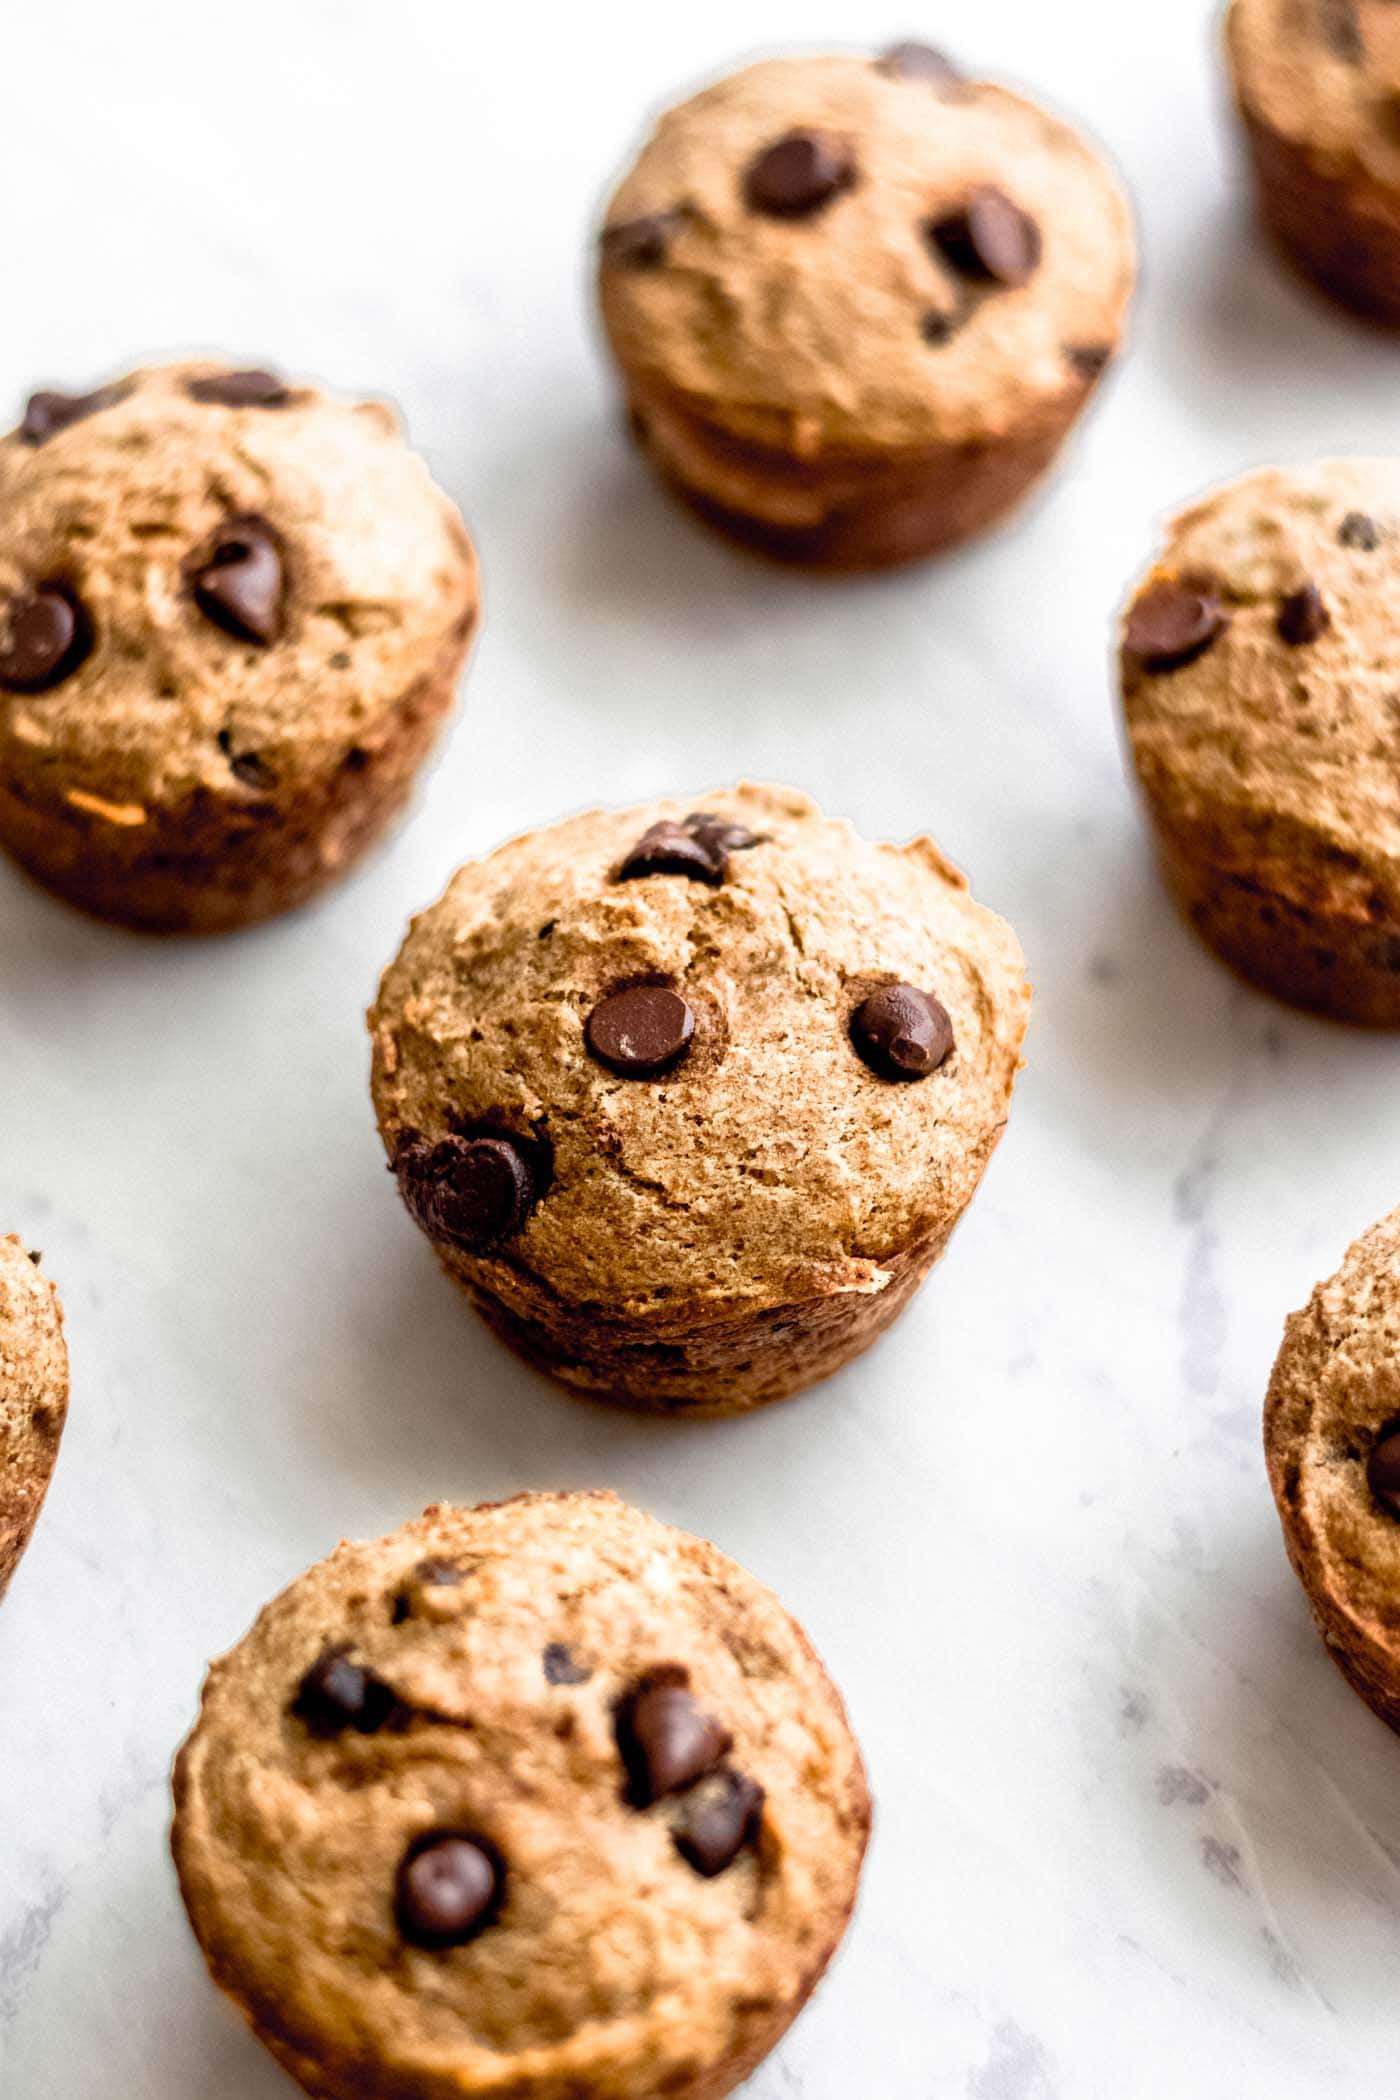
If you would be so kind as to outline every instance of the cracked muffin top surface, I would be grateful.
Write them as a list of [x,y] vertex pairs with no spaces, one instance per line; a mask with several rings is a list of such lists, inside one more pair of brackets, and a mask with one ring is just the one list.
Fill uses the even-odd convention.
[[1400,592],[1400,462],[1357,458],[1262,470],[1206,497],[1173,522],[1157,564],[1139,585],[1124,623],[1123,666],[1127,722],[1137,766],[1160,811],[1182,826],[1210,825],[1222,858],[1236,857],[1285,891],[1297,885],[1289,865],[1306,861],[1360,915],[1400,907],[1400,655],[1392,609]]
[[476,563],[462,522],[383,402],[342,403],[317,387],[202,360],[142,369],[82,397],[39,393],[0,447],[0,769],[96,801],[98,815],[180,804],[202,789],[229,798],[318,775],[375,741],[394,702],[434,669],[443,650],[476,613]]
[[[432,1234],[449,1239],[465,1214],[464,1251],[528,1274],[568,1303],[644,1315],[725,1302],[775,1301],[884,1287],[886,1261],[952,1224],[970,1197],[1004,1125],[1030,997],[1015,937],[926,838],[901,846],[869,843],[791,789],[748,785],[619,811],[591,811],[511,842],[460,870],[439,902],[415,920],[372,1010],[373,1090],[382,1134],[410,1208]],[[456,1168],[502,1184],[492,1233],[471,1243],[472,1203],[456,1206]],[[502,1141],[524,1167],[516,1202],[495,1146]]]
[[469,1511],[440,1506],[383,1540],[341,1546],[268,1605],[242,1643],[210,1670],[199,1721],[177,1763],[175,1848],[187,1905],[215,1972],[275,2048],[323,2089],[375,2095],[699,2091],[699,2075],[797,2003],[837,1942],[852,1904],[870,1818],[864,1773],[840,1700],[803,1634],[775,1597],[711,1545],[659,1523],[606,1494],[534,1495]]
[[625,370],[741,436],[805,454],[926,447],[995,437],[1075,387],[1117,347],[1135,271],[1132,217],[1116,176],[1071,126],[1008,89],[968,79],[934,53],[907,45],[883,56],[804,56],[763,60],[711,85],[665,114],[609,204],[600,250],[601,310]]

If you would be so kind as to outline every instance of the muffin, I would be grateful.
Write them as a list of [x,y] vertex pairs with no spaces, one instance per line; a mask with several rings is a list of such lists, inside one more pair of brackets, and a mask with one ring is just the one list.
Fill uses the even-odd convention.
[[1005,1124],[1030,998],[1011,930],[970,898],[964,878],[926,838],[902,848],[868,844],[791,789],[744,786],[717,794],[577,817],[512,842],[459,872],[440,901],[415,921],[372,1010],[373,1090],[382,1138],[408,1210],[493,1328],[533,1363],[593,1397],[641,1408],[725,1415],[779,1399],[831,1373],[872,1343],[913,1294],[972,1196]]
[[61,1308],[53,1285],[39,1272],[39,1256],[28,1252],[23,1241],[12,1235],[0,1237],[0,1598],[4,1593],[34,1528],[49,1483],[67,1411],[69,1378]]
[[1390,0],[1232,0],[1227,27],[1228,58],[1264,223],[1287,257],[1321,289],[1362,314],[1388,326],[1400,325],[1400,15]]
[[82,397],[39,392],[0,449],[0,842],[38,879],[88,911],[142,928],[218,932],[298,906],[341,875],[398,811],[450,705],[479,605],[475,556],[457,513],[404,442],[394,413],[382,402],[343,403],[310,386],[204,361],[140,371]]
[[1400,633],[1400,461],[1356,459],[1260,471],[1204,499],[1170,525],[1163,552],[1130,604],[1122,639],[1122,684],[1131,749],[1168,881],[1189,919],[1217,952],[1251,981],[1295,1004],[1354,1023],[1400,1026]]
[[1130,211],[1114,175],[1071,127],[1009,90],[965,79],[940,53],[909,43],[883,54],[766,60],[708,88],[665,115],[609,204],[600,244],[601,311],[639,442],[661,472],[703,515],[741,539],[785,560],[847,568],[879,567],[937,553],[990,525],[1017,503],[1049,465],[1121,342],[1136,263]]
[[1400,1730],[1400,1213],[1398,1209],[1360,1238],[1348,1251],[1337,1274],[1316,1289],[1308,1305],[1289,1319],[1269,1387],[1265,1415],[1265,1452],[1288,1552],[1329,1651],[1351,1684],[1389,1726]]
[[855,1899],[871,1811],[860,1757],[836,1692],[801,1630],[773,1596],[712,1546],[654,1521],[607,1494],[532,1495],[472,1510],[441,1507],[373,1544],[346,1544],[291,1584],[208,1677],[199,1721],[176,1762],[173,1846],[185,1902],[213,1975],[285,2068],[320,2100],[570,2100],[721,2099],[750,2073],[800,2011],[842,1936]]

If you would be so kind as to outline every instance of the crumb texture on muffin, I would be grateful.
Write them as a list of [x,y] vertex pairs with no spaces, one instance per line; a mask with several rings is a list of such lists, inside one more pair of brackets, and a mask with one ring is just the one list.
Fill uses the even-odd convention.
[[68,1361],[57,1293],[20,1237],[0,1236],[0,1597],[5,1589],[32,1532],[47,1489],[68,1407]]
[[[716,2100],[750,2071],[795,2015],[838,1942],[852,1906],[870,1817],[862,1766],[838,1697],[802,1633],[774,1597],[710,1545],[657,1523],[607,1495],[533,1496],[472,1511],[436,1507],[386,1540],[342,1546],[269,1605],[245,1640],[211,1670],[198,1723],[177,1762],[174,1843],[185,1899],[214,1974],[296,2076],[335,2100],[437,2100],[446,2093],[557,2100],[581,2091],[628,2100],[663,2090],[685,2100]],[[456,1833],[488,1860],[497,1893],[450,1944],[429,1944],[446,1915],[424,1916],[401,1872],[443,1833]],[[714,1851],[715,1822],[738,1789],[743,1812]]]
[[1272,131],[1340,164],[1356,164],[1385,185],[1400,191],[1400,124],[1397,120],[1397,96],[1400,92],[1400,17],[1390,0],[1233,0],[1228,20],[1229,51],[1238,93],[1247,112],[1266,123]]

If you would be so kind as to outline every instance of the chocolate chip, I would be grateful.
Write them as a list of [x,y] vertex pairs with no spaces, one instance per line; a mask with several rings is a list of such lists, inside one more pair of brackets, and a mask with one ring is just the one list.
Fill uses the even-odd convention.
[[690,1051],[696,1023],[691,1008],[679,993],[663,985],[639,984],[626,987],[604,998],[590,1013],[584,1030],[588,1049],[598,1061],[623,1077],[649,1077],[670,1069]]
[[766,842],[765,835],[756,834],[740,823],[708,812],[691,812],[684,820],[684,824],[695,836],[703,838],[715,850],[729,852],[750,850]]
[[1291,646],[1303,646],[1314,642],[1331,626],[1331,615],[1316,585],[1309,582],[1299,589],[1285,596],[1281,603],[1277,621],[1277,630],[1282,640]]
[[276,786],[277,776],[271,767],[256,753],[249,752],[234,755],[230,763],[233,774],[243,784],[253,789],[267,792]]
[[1365,514],[1353,511],[1347,514],[1342,521],[1337,535],[1339,544],[1351,550],[1370,552],[1375,551],[1380,543],[1380,533],[1375,521]]
[[1064,352],[1066,360],[1077,374],[1089,381],[1097,379],[1109,364],[1113,354],[1111,346],[1100,344],[1068,345]]
[[110,405],[118,396],[120,389],[106,386],[84,395],[71,395],[56,391],[38,391],[29,398],[18,433],[25,442],[37,446],[73,424]]
[[700,1782],[685,1803],[671,1834],[678,1853],[702,1876],[712,1879],[731,1865],[743,1847],[757,1838],[765,1798],[761,1785],[731,1767],[725,1767]]
[[900,41],[882,53],[876,62],[880,70],[895,77],[923,81],[939,88],[960,84],[964,76],[943,53],[932,47],[917,41]]
[[1370,1452],[1367,1465],[1368,1484],[1373,1495],[1391,1514],[1400,1517],[1400,1425],[1391,1424]]
[[991,281],[1011,289],[1027,283],[1040,262],[1042,243],[1037,223],[999,189],[984,185],[973,192],[963,209],[928,224],[928,236],[951,265],[963,276]]
[[1365,54],[1356,0],[1317,0],[1319,33],[1322,40],[1333,53],[1349,63],[1359,63]]
[[329,1650],[312,1665],[301,1681],[291,1710],[315,1735],[332,1736],[351,1728],[364,1735],[376,1732],[389,1719],[397,1703],[394,1692],[371,1672],[352,1662],[343,1650]]
[[401,1862],[396,1879],[395,1912],[402,1938],[422,1948],[437,1949],[464,1944],[494,1920],[504,1895],[505,1870],[497,1849],[475,1833],[440,1830],[416,1841]]
[[862,1001],[851,1018],[850,1033],[858,1054],[879,1075],[889,1079],[911,1081],[927,1077],[945,1061],[954,1046],[952,1023],[946,1010],[935,997],[905,983],[881,986]]
[[571,1650],[565,1643],[551,1642],[543,1650],[542,1660],[545,1679],[551,1685],[578,1685],[589,1681],[594,1673],[591,1668],[576,1661]]
[[394,1598],[391,1617],[394,1624],[401,1624],[413,1616],[428,1617],[443,1616],[431,1607],[432,1593],[460,1587],[463,1572],[456,1563],[444,1559],[429,1557],[416,1564]]
[[930,309],[924,313],[920,321],[920,332],[924,341],[936,347],[945,343],[956,333],[962,318],[959,314]]
[[643,271],[658,268],[667,260],[671,241],[684,225],[687,214],[682,207],[648,214],[604,228],[601,235],[601,248],[604,261],[618,267]]
[[709,835],[699,835],[687,826],[667,819],[650,826],[630,851],[618,869],[616,879],[622,881],[658,874],[678,874],[717,887],[722,883],[727,869],[727,855]]
[[279,541],[266,521],[253,515],[228,519],[211,548],[192,572],[192,587],[198,607],[211,622],[237,638],[265,647],[281,637],[283,622],[284,569]]
[[629,1779],[629,1800],[643,1808],[664,1796],[685,1789],[719,1764],[731,1746],[729,1731],[699,1707],[679,1666],[664,1666],[641,1681],[619,1708],[616,1723],[617,1744]]
[[235,407],[280,408],[291,399],[291,389],[275,374],[259,368],[212,375],[190,381],[188,387],[189,396],[198,402]]
[[1124,635],[1124,651],[1149,671],[1161,672],[1187,665],[1209,648],[1229,624],[1229,615],[1209,584],[1164,580],[1150,586],[1138,597],[1129,612]]
[[781,218],[811,217],[852,186],[857,176],[854,159],[846,141],[827,133],[796,129],[760,152],[746,168],[743,184],[745,202],[752,211]]
[[43,584],[27,596],[11,601],[3,616],[0,644],[0,689],[34,694],[59,684],[76,670],[92,648],[92,629],[84,609],[74,594],[61,584]]
[[534,1177],[522,1151],[508,1136],[451,1136],[433,1142],[414,1138],[400,1142],[393,1163],[404,1203],[420,1228],[431,1237],[474,1251],[486,1249],[520,1229],[536,1196]]

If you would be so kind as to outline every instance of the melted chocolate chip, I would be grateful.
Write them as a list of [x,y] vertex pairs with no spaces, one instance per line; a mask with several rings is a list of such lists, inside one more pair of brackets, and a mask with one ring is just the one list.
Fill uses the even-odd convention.
[[670,1069],[689,1053],[696,1025],[692,1009],[677,991],[662,985],[640,984],[625,987],[604,998],[590,1013],[584,1030],[588,1049],[598,1061],[622,1077],[637,1078],[656,1076]]
[[1331,626],[1331,615],[1316,584],[1308,583],[1284,597],[1280,606],[1277,622],[1277,630],[1281,639],[1290,646],[1303,646],[1315,642]]
[[1067,362],[1078,375],[1090,381],[1097,379],[1103,372],[1111,360],[1113,352],[1110,346],[1102,344],[1067,345],[1064,354]]
[[961,210],[928,224],[927,235],[952,267],[966,277],[994,282],[1008,289],[1026,284],[1040,262],[1042,243],[1037,223],[1000,190],[990,185],[976,189]]
[[493,1921],[504,1897],[505,1867],[495,1847],[475,1833],[440,1830],[418,1840],[404,1857],[396,1877],[395,1912],[400,1934],[412,1944],[431,1950],[464,1944]]
[[758,1836],[765,1797],[761,1785],[731,1767],[724,1767],[699,1783],[685,1802],[671,1833],[678,1853],[704,1878],[713,1878],[730,1866],[743,1848]]
[[696,836],[705,840],[711,849],[725,852],[746,851],[766,842],[765,835],[756,834],[740,823],[708,812],[691,812],[684,820],[685,826]]
[[722,882],[727,871],[727,855],[710,837],[699,835],[687,825],[664,819],[649,827],[630,851],[618,869],[616,879],[623,881],[659,874],[678,874],[717,888]]
[[635,1806],[645,1807],[666,1795],[685,1789],[719,1764],[732,1745],[728,1730],[699,1707],[679,1666],[664,1666],[641,1681],[617,1711],[616,1738],[629,1783],[629,1798]]
[[275,374],[259,368],[216,374],[192,380],[188,386],[189,396],[198,402],[236,407],[281,408],[291,400],[291,389]]
[[930,1076],[947,1058],[955,1045],[949,1013],[935,997],[905,983],[881,986],[860,1003],[850,1021],[852,1043],[865,1063],[880,1076],[891,1080],[914,1081]]
[[427,1603],[433,1592],[457,1588],[461,1585],[462,1571],[456,1563],[440,1558],[430,1557],[416,1564],[394,1598],[391,1617],[394,1624],[401,1624],[413,1616],[434,1616]]
[[1209,584],[1164,580],[1150,586],[1131,606],[1124,633],[1124,651],[1150,672],[1163,672],[1187,665],[1209,648],[1229,624],[1229,614]]
[[206,619],[236,638],[264,647],[280,639],[283,628],[284,568],[279,541],[266,521],[254,515],[229,519],[190,576],[195,600]]
[[601,237],[602,256],[606,263],[622,268],[644,271],[661,267],[667,259],[671,242],[684,225],[687,214],[683,208],[677,207],[670,210],[648,214],[604,228]]
[[352,1662],[343,1651],[329,1650],[303,1676],[291,1709],[313,1734],[330,1737],[351,1728],[364,1735],[376,1732],[389,1720],[397,1704],[394,1692],[371,1672]]
[[1400,1425],[1392,1424],[1382,1435],[1370,1452],[1367,1465],[1368,1484],[1373,1495],[1392,1516],[1400,1517]]
[[486,1249],[519,1230],[537,1196],[536,1184],[523,1150],[504,1135],[468,1137],[452,1135],[434,1142],[411,1138],[400,1141],[393,1164],[404,1203],[420,1228],[432,1238],[475,1251]]
[[768,216],[792,219],[809,217],[818,213],[856,182],[856,164],[847,142],[828,133],[796,129],[760,152],[747,167],[743,181],[744,199],[750,210]]
[[1380,544],[1380,531],[1374,520],[1362,513],[1353,511],[1347,514],[1342,521],[1337,534],[1339,544],[1353,551],[1374,552]]
[[942,52],[926,44],[915,41],[900,41],[882,53],[876,63],[880,70],[895,77],[922,81],[940,89],[959,84],[964,76]]
[[0,619],[0,690],[24,693],[38,693],[59,684],[76,670],[92,648],[92,627],[79,600],[65,585],[43,584],[26,597],[12,600]]
[[84,395],[71,395],[56,391],[38,391],[29,398],[18,433],[25,442],[37,446],[73,424],[110,405],[118,396],[120,389],[106,386]]
[[567,1644],[552,1642],[545,1647],[542,1654],[543,1672],[547,1683],[556,1686],[575,1686],[589,1681],[593,1674],[592,1669],[576,1660]]

